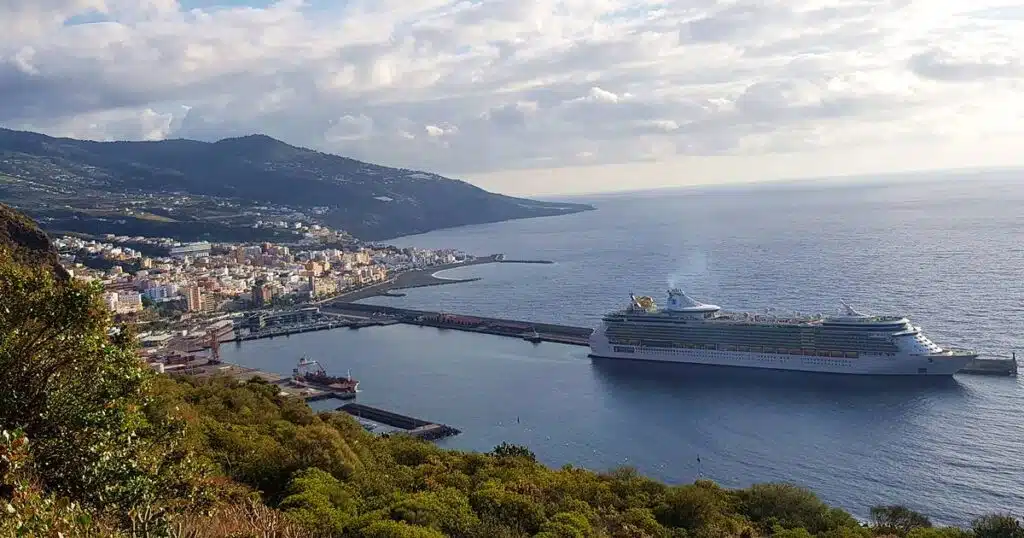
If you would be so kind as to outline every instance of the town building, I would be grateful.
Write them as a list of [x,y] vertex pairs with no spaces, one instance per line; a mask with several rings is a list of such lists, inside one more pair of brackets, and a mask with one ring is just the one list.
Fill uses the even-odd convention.
[[201,288],[197,285],[191,285],[185,288],[185,294],[187,309],[190,312],[203,311],[203,296]]
[[196,242],[173,247],[170,250],[170,257],[181,259],[188,257],[194,258],[197,257],[210,256],[211,244],[208,242]]

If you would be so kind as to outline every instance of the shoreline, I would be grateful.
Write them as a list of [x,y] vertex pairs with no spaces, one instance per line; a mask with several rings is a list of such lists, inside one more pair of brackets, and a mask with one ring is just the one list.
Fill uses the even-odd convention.
[[407,289],[472,282],[480,280],[480,277],[466,278],[447,278],[436,275],[441,272],[453,269],[496,263],[554,264],[547,260],[506,260],[503,254],[494,254],[488,256],[476,257],[460,262],[421,269],[416,269],[403,272],[386,281],[320,301],[314,304],[323,305],[353,303],[361,300],[379,296],[393,296],[393,292]]

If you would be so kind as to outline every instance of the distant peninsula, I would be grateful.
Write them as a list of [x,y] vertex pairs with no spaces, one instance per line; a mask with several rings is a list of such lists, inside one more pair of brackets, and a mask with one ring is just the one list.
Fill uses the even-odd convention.
[[289,234],[277,228],[259,226],[262,222],[299,221],[316,223],[347,232],[360,240],[377,241],[444,228],[535,217],[562,215],[595,209],[590,205],[539,201],[492,193],[465,182],[427,172],[382,166],[290,145],[265,135],[252,135],[211,142],[178,139],[149,142],[100,142],[51,137],[38,133],[0,129],[0,200],[30,214],[49,232],[161,236],[180,240],[245,241],[285,240]]

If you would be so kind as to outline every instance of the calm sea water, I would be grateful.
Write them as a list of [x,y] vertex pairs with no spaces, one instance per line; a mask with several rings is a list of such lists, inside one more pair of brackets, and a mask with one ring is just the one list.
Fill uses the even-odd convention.
[[[455,448],[487,450],[504,440],[529,445],[546,464],[572,463],[600,470],[626,464],[674,484],[702,475],[732,487],[763,481],[788,481],[811,488],[825,499],[863,517],[873,504],[903,502],[943,523],[966,523],[978,514],[995,511],[1024,512],[1024,379],[959,376],[946,380],[884,380],[639,363],[591,362],[584,348],[422,328],[397,326],[356,331],[344,330],[253,342],[223,349],[227,360],[288,373],[299,355],[314,357],[336,372],[350,368],[363,384],[359,401],[454,425],[465,433],[442,443]],[[1024,291],[1022,282],[1024,181],[1007,174],[983,174],[924,181],[838,184],[819,182],[685,190],[592,198],[599,211],[439,231],[394,241],[401,245],[458,248],[475,253],[505,252],[509,257],[550,259],[555,265],[487,265],[449,271],[444,276],[482,278],[477,282],[412,290],[403,298],[374,298],[372,303],[592,326],[605,311],[622,306],[631,291],[661,299],[667,286],[680,286],[696,298],[732,309],[832,312],[843,298],[862,311],[908,314],[936,342],[1005,356],[1020,346]]]

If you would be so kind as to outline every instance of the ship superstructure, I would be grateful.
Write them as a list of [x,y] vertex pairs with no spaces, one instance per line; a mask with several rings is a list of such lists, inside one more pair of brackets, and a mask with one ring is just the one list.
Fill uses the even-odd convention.
[[944,349],[930,340],[904,316],[877,316],[864,314],[843,303],[843,313],[832,316],[781,315],[726,312],[716,305],[701,303],[676,288],[669,290],[666,306],[659,308],[651,297],[631,295],[629,307],[606,315],[590,339],[591,357],[631,359],[835,373],[882,375],[952,375],[978,355],[970,351]]
[[358,392],[359,382],[353,378],[349,372],[345,377],[328,375],[321,365],[315,360],[309,360],[302,356],[293,371],[292,381],[301,385],[311,385],[326,388],[341,393],[354,393]]

